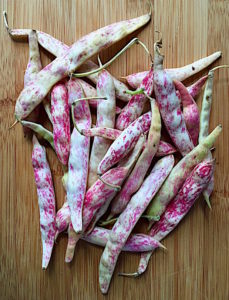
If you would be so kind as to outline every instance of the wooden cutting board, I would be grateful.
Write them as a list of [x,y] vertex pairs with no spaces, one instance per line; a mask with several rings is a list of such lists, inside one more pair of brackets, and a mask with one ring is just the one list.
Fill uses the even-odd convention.
[[[9,131],[9,127],[14,121],[14,109],[15,101],[23,86],[23,79],[28,57],[28,44],[24,42],[13,42],[8,35],[1,19],[0,34],[0,71],[1,75],[0,84],[0,149],[1,158],[0,162],[1,194],[0,221],[1,243],[0,247],[1,267],[0,275],[1,299],[105,299],[99,291],[98,278],[98,267],[102,249],[82,242],[78,243],[73,263],[67,265],[64,261],[67,239],[67,234],[62,235],[55,247],[48,270],[41,271],[41,246],[37,198],[31,162],[31,141],[24,138],[20,125]],[[229,139],[228,135],[229,125],[229,70],[220,70],[215,73],[213,104],[211,118],[211,130],[220,122],[223,126],[223,132],[216,144],[214,155],[216,159],[215,188],[212,198],[212,212],[201,198],[182,222],[163,242],[169,251],[156,251],[151,260],[147,272],[137,280],[117,276],[119,271],[131,272],[136,270],[140,255],[124,253],[120,255],[108,294],[106,299],[229,299],[229,198],[229,160],[228,155]],[[153,9],[152,21],[144,29],[139,31],[137,36],[153,51],[153,42],[159,37],[155,30],[161,30],[163,37],[163,49],[166,67],[178,67],[222,49],[223,56],[215,65],[229,63],[229,25],[228,21],[229,9],[229,1],[218,0],[170,0],[156,1],[152,1]],[[7,10],[10,26],[17,28],[28,28],[39,29],[52,35],[69,45],[85,34],[110,23],[138,16],[147,11],[146,1],[134,0],[129,1],[119,0],[47,0],[13,1],[0,0],[0,11]],[[149,61],[142,48],[134,46],[108,69],[117,77],[149,68]],[[51,149],[47,148],[47,153],[53,175],[57,200],[57,208],[60,208],[64,200],[64,193],[61,182],[62,169]],[[104,63],[127,43],[127,38],[102,53],[101,58]],[[43,66],[47,64],[53,57],[41,49]],[[186,82],[190,84],[208,71],[204,71]],[[197,102],[201,104],[201,94]]]

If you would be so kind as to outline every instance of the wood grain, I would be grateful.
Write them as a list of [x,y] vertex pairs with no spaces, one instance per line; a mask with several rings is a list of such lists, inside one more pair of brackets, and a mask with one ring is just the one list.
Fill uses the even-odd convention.
[[[203,200],[199,200],[182,223],[164,242],[169,252],[156,251],[152,258],[147,272],[139,280],[117,277],[118,271],[135,271],[140,255],[121,254],[117,266],[110,288],[109,293],[106,297],[101,295],[98,284],[98,266],[102,249],[82,242],[77,246],[74,262],[67,266],[64,261],[67,239],[63,236],[55,247],[51,262],[47,271],[41,270],[41,245],[39,227],[39,218],[36,191],[31,163],[31,141],[24,138],[20,125],[9,131],[8,127],[12,124],[15,101],[23,86],[23,79],[28,57],[28,43],[14,42],[10,39],[1,20],[0,33],[0,71],[1,75],[0,86],[0,147],[1,151],[0,170],[1,181],[0,220],[1,243],[0,247],[1,269],[0,273],[1,299],[158,299],[229,299],[229,239],[228,235],[229,221],[229,160],[228,156],[229,138],[229,79],[228,69],[216,72],[214,86],[214,98],[211,119],[211,130],[220,122],[223,126],[223,133],[216,144],[215,158],[217,163],[215,189],[212,199],[212,212],[207,207]],[[229,2],[221,0],[165,0],[155,1],[153,3],[153,17],[151,23],[137,35],[152,50],[157,35],[154,30],[160,30],[163,35],[165,59],[165,65],[172,67],[180,66],[218,50],[222,50],[223,56],[217,64],[229,64],[229,26],[228,22]],[[34,0],[26,1],[0,0],[0,11],[7,10],[10,25],[16,28],[30,28],[39,29],[52,35],[70,45],[81,36],[95,29],[110,23],[124,19],[138,16],[147,11],[146,1],[134,0],[71,0]],[[117,77],[149,68],[148,58],[140,47],[134,46],[108,69]],[[64,200],[64,193],[61,183],[62,170],[50,148],[47,153],[53,174],[57,200],[57,207],[60,208]],[[102,53],[101,58],[104,62],[127,42],[127,38]],[[45,65],[53,58],[42,50],[42,61]],[[201,75],[197,75],[187,82],[192,82]],[[201,95],[198,101],[201,106]]]

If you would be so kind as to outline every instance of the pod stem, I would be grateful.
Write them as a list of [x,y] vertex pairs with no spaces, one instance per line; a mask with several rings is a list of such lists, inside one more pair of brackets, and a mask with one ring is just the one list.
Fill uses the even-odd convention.
[[11,29],[9,27],[7,17],[7,12],[5,11],[3,11],[3,17],[5,26],[9,34],[11,35]]
[[9,130],[13,128],[15,125],[19,123],[20,122],[16,119],[14,123],[8,128]]
[[130,273],[119,272],[118,275],[121,276],[127,277],[131,277],[135,278],[139,276],[139,273],[138,272]]
[[212,72],[213,72],[218,69],[225,68],[229,68],[229,65],[220,65],[222,66],[217,66],[210,70],[209,73]]
[[98,175],[99,179],[106,185],[116,190],[116,191],[120,191],[121,189],[121,187],[120,186],[111,184],[105,181],[104,180],[100,175]]
[[122,54],[129,48],[133,45],[136,44],[140,44],[145,50],[150,57],[152,63],[152,57],[148,49],[145,44],[141,42],[138,38],[134,38],[122,49],[109,61],[102,66],[94,70],[88,72],[82,73],[74,73],[71,75],[77,78],[85,77],[96,73],[106,68],[111,64]]

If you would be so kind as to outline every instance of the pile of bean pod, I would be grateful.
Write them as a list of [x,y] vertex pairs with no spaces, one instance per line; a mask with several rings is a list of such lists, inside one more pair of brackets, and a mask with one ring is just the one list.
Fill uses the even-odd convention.
[[[215,142],[222,129],[220,124],[209,135],[209,121],[212,99],[214,72],[223,66],[212,68],[208,74],[189,86],[184,86],[182,81],[206,68],[221,56],[220,51],[180,68],[163,69],[162,39],[156,41],[151,54],[143,43],[135,38],[109,62],[103,65],[99,59],[99,66],[89,59],[94,55],[140,28],[150,21],[151,13],[132,19],[112,24],[97,30],[81,38],[70,47],[46,33],[37,30],[9,28],[5,11],[4,19],[7,30],[12,39],[19,40],[26,37],[29,43],[29,60],[24,78],[24,88],[16,101],[15,112],[16,123],[21,123],[25,134],[32,134],[33,149],[32,158],[40,215],[40,227],[43,252],[42,257],[42,268],[47,269],[55,241],[61,232],[68,230],[68,242],[65,260],[68,264],[73,258],[76,245],[79,239],[104,247],[99,266],[99,282],[102,293],[107,293],[117,260],[121,251],[141,252],[141,257],[138,269],[135,273],[121,275],[137,277],[145,271],[154,249],[164,247],[160,242],[177,226],[201,194],[210,207],[210,198],[214,185],[214,172],[215,164],[211,152]],[[105,68],[133,44],[142,45],[151,59],[151,65],[147,71],[125,76],[125,84],[112,76]],[[45,147],[40,144],[37,137],[46,140],[56,153],[56,157],[63,166],[63,186],[66,192],[65,201],[62,207],[56,213],[55,195],[51,171],[46,155]],[[39,45],[57,57],[51,63],[43,68],[40,61]],[[132,234],[135,225],[143,218],[149,221],[149,227],[146,233]],[[52,125],[52,132],[42,126],[40,116],[42,104]],[[205,85],[201,113],[194,99]],[[91,107],[97,111],[96,124],[92,124]],[[176,164],[174,157],[176,151]]]

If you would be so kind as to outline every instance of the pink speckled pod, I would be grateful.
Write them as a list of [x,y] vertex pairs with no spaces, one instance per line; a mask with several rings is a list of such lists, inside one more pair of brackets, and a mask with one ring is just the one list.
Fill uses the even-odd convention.
[[145,147],[134,168],[125,183],[122,189],[116,197],[112,203],[111,212],[109,218],[111,218],[115,215],[120,213],[123,211],[130,200],[132,195],[139,189],[143,182],[146,174],[157,151],[159,144],[161,133],[161,122],[160,113],[156,101],[153,99],[151,99],[151,109],[152,113],[151,126],[149,132],[148,139]]
[[174,164],[174,158],[172,155],[163,158],[155,164],[155,165],[149,176],[147,177],[141,187],[135,195],[131,199],[123,213],[119,217],[112,229],[110,234],[104,251],[101,258],[99,268],[99,278],[100,288],[103,293],[107,293],[112,276],[118,257],[128,238],[131,232],[144,211],[170,172]]
[[151,16],[148,14],[137,18],[112,24],[99,29],[81,38],[70,47],[64,54],[53,61],[37,74],[36,78],[30,82],[28,86],[22,91],[17,100],[15,108],[15,117],[19,120],[23,119],[29,115],[33,110],[44,98],[55,84],[68,75],[73,72],[89,58],[103,49],[113,44],[144,25],[150,20]]
[[194,98],[199,94],[203,86],[208,78],[208,75],[202,77],[201,78],[192,84],[191,86],[187,87],[187,89],[191,97]]
[[[104,70],[99,74],[99,78],[97,84],[97,95],[102,97],[106,97],[108,100],[99,102],[97,108],[97,120],[96,125],[100,127],[105,126],[103,127],[114,128],[115,122],[115,115],[116,115],[115,111],[116,103],[114,83],[112,78],[110,74],[105,70]],[[111,144],[110,140],[99,137],[95,137],[93,143],[90,156],[89,170],[88,183],[88,187],[91,187],[97,179],[97,169],[99,164],[103,158],[109,148]]]
[[[67,52],[70,47],[48,34],[41,31],[37,31],[38,41],[41,46],[45,49],[52,54],[57,57],[64,55]],[[126,91],[128,89],[127,85],[112,76],[114,82],[115,88],[116,97],[121,100],[127,102],[131,99],[131,95],[127,94]],[[7,23],[7,29],[9,33],[13,40],[18,40],[26,38],[29,35],[30,29],[10,29]],[[84,63],[80,69],[81,73],[82,71],[84,72],[99,68],[97,67],[99,66],[92,61],[89,60]],[[92,81],[92,82],[96,84],[98,80],[98,73],[97,73],[86,76]],[[90,102],[90,105],[93,101],[94,100],[88,102]],[[84,89],[85,94],[87,94],[85,91]]]
[[179,190],[182,186],[185,180],[190,174],[193,169],[196,165],[204,160],[208,153],[209,149],[211,149],[216,139],[219,135],[222,130],[221,124],[214,129],[210,135],[206,137],[203,141],[181,160],[175,166],[165,182],[160,190],[149,206],[146,213],[151,219],[151,224],[156,220],[158,220],[165,210],[169,202],[175,197]]
[[53,126],[53,134],[54,142],[56,153],[60,161],[63,165],[67,165],[69,157],[70,149],[70,120],[68,100],[68,92],[64,84],[60,83],[54,86],[51,93],[51,115]]
[[[83,205],[87,184],[88,170],[88,166],[90,143],[90,138],[82,135],[74,128],[71,136],[71,140],[70,153],[68,167],[67,194],[67,200],[70,208],[71,214],[71,219],[73,227],[76,232],[82,232],[82,213]],[[83,101],[78,101],[74,106],[74,118],[76,123],[79,130],[91,128],[91,115],[89,106],[87,101]],[[67,86],[69,98],[69,104],[73,103],[74,100],[79,99],[84,97],[83,91],[80,84],[74,79],[67,82]]]
[[[116,128],[120,130],[124,130],[126,128],[135,120],[142,114],[145,103],[147,98],[146,98],[145,94],[139,94],[132,96],[131,100],[128,103],[123,109],[116,121]],[[151,69],[144,78],[141,83],[139,87],[139,89],[144,89],[145,93],[150,97],[153,91],[153,70],[151,67]]]
[[[117,192],[115,189],[105,184],[99,179],[95,183],[87,192],[85,198],[83,209],[83,231],[85,231],[94,217],[103,205],[110,202],[113,199]],[[139,156],[143,146],[145,139],[142,135],[139,139],[135,147],[131,153],[128,158],[123,159],[117,167],[106,172],[102,177],[105,182],[117,185],[121,185],[125,179],[128,175],[135,162]],[[65,262],[69,262],[72,260],[74,253],[72,250],[81,236],[81,234],[77,234],[69,228],[71,241],[70,240],[69,250],[67,246]]]
[[[28,84],[42,68],[41,62],[40,59],[40,55],[38,43],[37,35],[36,31],[32,30],[29,33],[28,37],[29,43],[29,59],[27,67],[25,72],[24,79],[24,86],[26,87]],[[27,121],[36,122],[38,121],[40,111],[40,107],[38,106],[26,119]],[[27,127],[23,126],[23,130],[25,135],[29,134],[32,130]]]
[[37,188],[38,201],[40,213],[40,226],[42,243],[43,249],[42,264],[42,268],[46,269],[49,263],[51,256],[54,243],[55,235],[56,231],[55,224],[55,195],[54,190],[50,168],[46,158],[45,148],[40,145],[35,135],[33,137],[33,142],[32,163],[34,171],[35,180]]
[[[135,252],[142,252],[151,251],[159,247],[160,245],[157,240],[154,239],[148,235],[142,234],[133,234],[127,239],[126,243],[123,248],[122,251]],[[100,246],[105,247],[109,237],[111,230],[100,227],[95,227],[94,229],[89,235],[83,236],[80,238],[90,243]]]
[[196,146],[198,142],[199,131],[200,125],[200,118],[198,106],[186,88],[180,81],[174,80],[174,84],[176,89],[178,90],[180,95],[183,108],[183,114],[185,122],[186,125],[194,146]]
[[135,121],[128,126],[112,144],[108,150],[106,154],[100,163],[97,171],[99,175],[103,174],[104,173],[129,153],[133,148],[136,144],[140,135],[143,133],[148,131],[150,127],[151,121],[151,112],[147,112],[149,113],[146,113],[140,117]]
[[[221,57],[222,53],[223,52],[219,51],[208,56],[198,60],[192,63],[182,67],[170,69],[166,69],[166,70],[172,79],[176,79],[177,80],[182,81],[195,74],[207,67],[220,57]],[[135,89],[137,89],[141,82],[148,72],[149,71],[146,71],[142,72],[136,73],[126,76],[125,78],[130,86]]]
[[192,150],[194,146],[188,132],[182,112],[180,106],[180,102],[178,97],[177,97],[175,88],[172,80],[168,73],[163,69],[163,61],[164,57],[160,54],[159,49],[160,45],[157,43],[155,43],[154,50],[154,89],[156,97],[157,102],[158,102],[161,115],[167,130],[170,136],[180,153],[184,156]]
[[[213,173],[213,162],[203,162],[196,166],[184,183],[182,187],[175,198],[170,202],[165,211],[158,222],[154,225],[148,234],[157,240],[160,241],[164,238],[175,228],[188,212],[200,195],[207,185]],[[153,252],[149,252],[141,255],[141,257],[138,269],[138,275],[144,273],[147,267],[150,258]]]
[[[93,136],[98,136],[112,140],[116,140],[122,132],[122,131],[115,129],[108,128],[104,127],[97,127],[86,130],[82,130],[81,133],[86,136],[95,137]],[[160,157],[172,154],[176,152],[177,151],[176,148],[167,142],[160,140],[159,144],[158,149],[155,156],[158,157]]]

